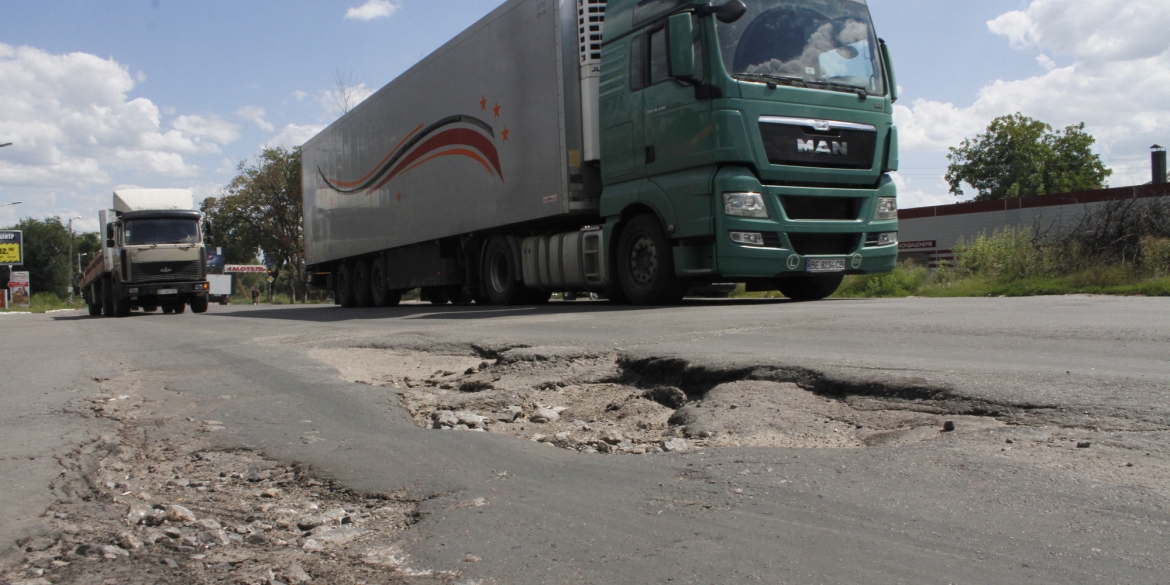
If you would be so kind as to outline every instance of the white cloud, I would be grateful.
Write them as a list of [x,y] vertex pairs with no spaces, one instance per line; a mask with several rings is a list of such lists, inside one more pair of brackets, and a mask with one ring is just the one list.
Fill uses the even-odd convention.
[[303,101],[306,96],[307,98],[308,92],[297,90],[292,93],[297,101]]
[[[908,152],[941,152],[984,130],[992,118],[1018,112],[1060,127],[1085,121],[1087,131],[1097,138],[1099,150],[1108,164],[1111,159],[1139,161],[1153,142],[1170,140],[1170,47],[1163,32],[1170,29],[1170,3],[1163,0],[1033,0],[1025,10],[1006,13],[988,23],[989,29],[1018,49],[1042,51],[1036,60],[1050,70],[1041,75],[1013,81],[998,80],[982,88],[970,107],[921,99],[895,108],[895,120],[900,130],[901,146]],[[1117,168],[1109,183],[1119,185],[1149,182],[1149,172],[1141,163]],[[1044,53],[1073,56],[1072,66],[1060,67]]]
[[297,146],[299,147],[326,127],[323,125],[304,125],[288,124],[282,131],[262,146],[266,148],[283,148],[290,149]]
[[236,111],[236,115],[253,123],[262,130],[270,132],[274,131],[274,126],[269,122],[265,120],[266,112],[264,108],[253,106],[244,106]]
[[941,178],[932,182],[933,189],[928,191],[915,187],[915,180],[907,178],[896,172],[891,174],[897,188],[898,201],[899,207],[904,209],[951,204],[956,202],[956,198],[948,192],[949,187]]
[[367,0],[366,3],[356,7],[351,7],[346,11],[345,18],[350,19],[364,20],[366,21],[391,16],[399,9],[399,5],[389,0]]
[[[327,111],[338,114],[342,113],[342,102],[344,101],[351,110],[374,93],[374,90],[368,86],[362,81],[355,85],[346,85],[344,90],[338,89],[323,91],[319,97],[319,102]],[[344,97],[342,91],[345,91]]]
[[199,170],[183,156],[218,151],[221,145],[239,138],[235,126],[216,117],[179,116],[164,130],[159,107],[148,99],[127,97],[138,83],[123,64],[86,53],[53,54],[33,47],[0,45],[0,136],[16,144],[6,149],[0,161],[0,180],[6,185],[48,189],[83,188],[111,183],[111,173],[124,171],[189,177]]

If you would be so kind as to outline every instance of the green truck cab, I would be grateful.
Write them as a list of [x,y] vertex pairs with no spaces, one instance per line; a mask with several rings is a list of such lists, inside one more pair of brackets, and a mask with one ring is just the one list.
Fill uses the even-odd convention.
[[[776,290],[796,299],[824,298],[837,289],[843,275],[891,271],[897,258],[897,209],[895,185],[887,173],[898,169],[897,136],[893,123],[894,81],[887,47],[874,36],[866,3],[856,0],[734,0],[718,6],[681,0],[609,0],[606,9],[600,87],[601,171],[604,188],[600,210],[625,294],[636,302],[659,303],[678,295],[682,278],[745,282],[749,290]],[[640,222],[638,236],[622,235],[638,214],[653,214],[664,232],[656,235],[653,222]],[[670,258],[654,247],[654,240],[669,241]],[[673,276],[659,269],[673,263]]]

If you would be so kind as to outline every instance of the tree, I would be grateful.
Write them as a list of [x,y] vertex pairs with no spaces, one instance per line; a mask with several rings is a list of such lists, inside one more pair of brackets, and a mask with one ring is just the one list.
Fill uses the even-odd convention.
[[963,183],[977,190],[976,202],[1026,196],[1099,189],[1104,188],[1106,178],[1113,174],[1090,149],[1096,140],[1084,131],[1084,123],[1073,125],[1055,133],[1049,124],[1017,114],[994,119],[985,132],[974,139],[965,139],[961,145],[950,149],[946,179],[953,195],[964,196]]
[[[68,255],[69,247],[69,232],[67,226],[61,222],[60,217],[51,217],[44,220],[28,218],[7,229],[23,231],[24,265],[11,268],[17,271],[28,271],[33,292],[51,292],[61,297],[65,297],[69,283],[69,262],[73,261],[74,277],[73,285],[76,286],[78,281],[77,259],[79,254],[86,253],[93,254],[96,249],[100,249],[100,242],[96,233],[74,234],[74,255],[71,260]],[[7,286],[7,278],[0,286]],[[4,271],[3,276],[7,277],[9,273]]]
[[224,247],[226,260],[230,262],[249,262],[261,253],[265,260],[275,266],[277,277],[283,269],[291,272],[288,283],[291,300],[296,301],[298,277],[304,270],[304,246],[302,229],[301,149],[268,148],[264,150],[255,163],[250,165],[246,161],[239,163],[237,176],[224,188],[220,197],[206,199],[201,208],[209,223],[217,246]]

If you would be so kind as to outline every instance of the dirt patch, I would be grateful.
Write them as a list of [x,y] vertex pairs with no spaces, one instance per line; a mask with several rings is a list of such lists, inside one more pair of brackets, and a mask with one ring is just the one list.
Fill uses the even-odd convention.
[[101,380],[105,392],[85,399],[83,409],[96,416],[122,421],[121,430],[85,445],[61,460],[62,474],[51,486],[59,501],[46,513],[51,532],[19,542],[25,556],[17,564],[0,568],[0,582],[33,585],[49,583],[106,584],[167,583],[184,584],[231,583],[239,584],[360,583],[453,583],[460,573],[416,566],[397,543],[417,518],[417,503],[398,494],[360,495],[312,475],[309,469],[268,459],[253,451],[216,449],[211,438],[224,427],[218,422],[139,417],[153,404],[148,400],[150,379]]

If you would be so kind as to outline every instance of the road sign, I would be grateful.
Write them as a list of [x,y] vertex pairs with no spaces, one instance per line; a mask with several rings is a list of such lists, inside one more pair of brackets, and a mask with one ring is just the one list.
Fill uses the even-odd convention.
[[262,265],[226,265],[224,268],[224,274],[233,273],[267,273],[267,268]]
[[270,276],[270,277],[267,278],[267,280],[270,284],[274,282],[275,280],[275,278]]
[[12,271],[10,277],[8,286],[11,296],[11,306],[17,306],[30,307],[31,303],[31,289],[30,285],[29,272],[25,271],[20,272]]
[[18,265],[23,264],[23,235],[21,231],[17,230],[4,230],[0,232],[0,265]]

